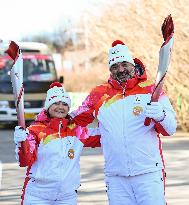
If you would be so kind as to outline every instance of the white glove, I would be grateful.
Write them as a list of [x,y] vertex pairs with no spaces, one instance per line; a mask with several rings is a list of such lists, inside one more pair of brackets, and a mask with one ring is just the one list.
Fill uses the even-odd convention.
[[25,131],[24,128],[20,126],[16,126],[15,128],[14,135],[14,142],[17,144],[21,142],[26,140],[26,138],[29,133],[30,132],[26,129]]
[[144,116],[145,114],[145,116],[155,120],[155,121],[160,122],[164,120],[165,116],[165,111],[163,109],[162,105],[158,102],[151,102],[150,104],[149,102],[145,108]]

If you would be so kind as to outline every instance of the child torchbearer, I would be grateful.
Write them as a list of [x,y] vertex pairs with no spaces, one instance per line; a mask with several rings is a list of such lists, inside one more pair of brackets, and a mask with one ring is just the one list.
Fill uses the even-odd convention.
[[[27,166],[27,170],[22,197],[22,205],[77,205],[77,190],[80,185],[80,155],[84,146],[91,147],[95,147],[100,146],[99,136],[88,136],[87,129],[79,126],[72,122],[68,114],[71,104],[71,99],[60,83],[56,82],[51,85],[47,93],[44,109],[37,117],[33,124],[29,126],[26,130],[19,126],[15,127],[14,140],[16,144],[16,155],[21,167]],[[25,154],[20,145],[22,141],[26,142],[27,151]]]

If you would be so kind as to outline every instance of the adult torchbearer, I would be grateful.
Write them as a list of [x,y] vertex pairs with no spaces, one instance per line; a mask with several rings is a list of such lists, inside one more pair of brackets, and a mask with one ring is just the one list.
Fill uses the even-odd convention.
[[[23,78],[23,60],[21,50],[20,50],[18,45],[13,41],[11,41],[9,47],[8,46],[8,50],[5,51],[10,57],[13,61],[13,65],[11,69],[11,79],[13,90],[14,97],[16,110],[17,112],[18,125],[25,129],[24,107],[24,97]],[[21,144],[22,150],[23,148],[24,153],[26,153],[26,149],[25,142],[22,142]]]
[[[170,62],[173,45],[174,39],[174,26],[173,21],[171,15],[167,15],[169,16],[165,18],[164,23],[163,23],[161,28],[163,37],[164,38],[164,42],[161,47],[159,53],[159,62],[157,74],[155,84],[155,86],[152,94],[150,103],[153,102],[157,102],[161,93],[164,81],[168,68]],[[144,123],[147,127],[150,124],[151,120],[150,118],[146,118]]]

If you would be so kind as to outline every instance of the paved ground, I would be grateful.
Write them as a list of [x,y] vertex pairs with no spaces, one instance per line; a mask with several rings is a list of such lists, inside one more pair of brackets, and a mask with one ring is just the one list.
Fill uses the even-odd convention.
[[[169,205],[189,205],[189,135],[184,133],[177,133],[177,135],[172,138],[163,138],[164,157],[166,162],[167,180],[167,187],[166,191],[167,199]],[[79,205],[103,205],[107,204],[107,200],[103,178],[103,158],[100,149],[85,149],[81,158],[81,165],[82,185],[79,191],[78,196]],[[19,205],[20,199],[21,188],[23,183],[24,173],[25,172],[24,168],[19,168],[15,160],[14,155],[14,145],[12,139],[13,132],[10,130],[0,129],[0,160],[2,163],[3,172],[2,179],[2,184],[0,194],[0,205]]]

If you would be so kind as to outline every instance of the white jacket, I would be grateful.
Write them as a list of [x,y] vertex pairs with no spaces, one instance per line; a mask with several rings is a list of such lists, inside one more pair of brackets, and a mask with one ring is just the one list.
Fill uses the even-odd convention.
[[20,166],[26,166],[28,167],[26,175],[24,190],[31,193],[32,195],[41,197],[46,199],[55,200],[61,199],[67,194],[72,193],[79,188],[80,184],[80,157],[83,147],[83,146],[90,147],[95,147],[100,146],[99,136],[88,136],[88,132],[86,128],[80,127],[64,118],[63,119],[55,118],[48,118],[44,110],[37,118],[34,124],[33,124],[28,127],[29,133],[26,140],[27,150],[26,154],[18,144],[17,147],[17,158],[20,162]]
[[159,137],[159,133],[169,136],[175,133],[176,129],[176,124],[175,113],[171,105],[169,100],[162,91],[159,101],[162,105],[166,113],[165,119],[159,123],[153,121],[148,127],[144,125],[145,118],[144,111],[146,105],[150,102],[153,85],[151,82],[140,79],[132,79],[125,87],[121,86],[118,82],[110,78],[108,82],[96,87],[88,96],[80,107],[76,111],[72,112],[72,116],[77,124],[91,126],[93,120],[97,119],[99,130],[101,137],[101,143],[105,160],[105,174],[108,176],[133,176],[163,169],[164,167],[161,142]]

